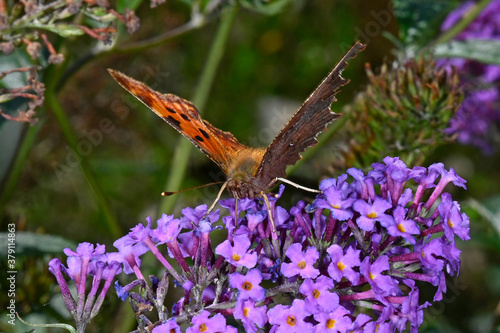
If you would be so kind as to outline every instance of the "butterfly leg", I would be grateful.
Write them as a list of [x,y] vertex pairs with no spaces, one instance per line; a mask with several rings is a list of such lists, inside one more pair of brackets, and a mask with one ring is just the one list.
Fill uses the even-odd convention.
[[272,243],[274,250],[276,259],[281,257],[280,253],[280,249],[277,237],[276,225],[275,224],[272,211],[271,206],[266,194],[265,195],[263,191],[259,194],[263,197],[266,204],[267,209],[268,213],[268,217],[271,224],[271,235]]
[[234,221],[235,229],[234,229],[235,231],[238,224],[238,215],[239,217],[238,210],[238,197],[236,197],[235,200],[235,212]]
[[219,201],[222,194],[226,187],[228,182],[224,182],[216,198],[204,216],[204,217],[208,216],[209,213],[213,210],[215,206],[218,202]]

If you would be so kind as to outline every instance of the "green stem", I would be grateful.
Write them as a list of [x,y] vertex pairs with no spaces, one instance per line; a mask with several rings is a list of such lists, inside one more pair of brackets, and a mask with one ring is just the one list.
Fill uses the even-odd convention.
[[144,51],[150,48],[161,45],[171,39],[181,35],[187,32],[192,30],[197,29],[203,26],[207,20],[203,18],[198,21],[192,20],[185,24],[177,28],[168,31],[158,36],[136,42],[132,42],[128,44],[118,46],[102,53],[123,53],[128,54],[134,52],[139,52]]
[[[208,99],[209,93],[214,81],[216,71],[222,59],[226,43],[230,33],[232,24],[236,15],[237,7],[227,9],[224,13],[213,43],[210,50],[194,96],[192,100],[199,110],[203,110]],[[192,150],[192,144],[181,136],[179,143],[176,148],[170,170],[165,188],[165,191],[175,191],[179,189],[184,178],[190,154]],[[163,200],[160,205],[158,214],[171,212],[177,200],[177,196],[170,196]]]
[[455,37],[467,27],[482,11],[492,0],[482,0],[476,4],[470,9],[468,11],[464,17],[452,27],[444,33],[433,42],[434,45],[447,42],[451,40]]
[[[87,159],[81,156],[79,165],[93,193],[98,205],[103,213],[105,222],[111,236],[115,239],[122,236],[122,232],[116,219],[110,208],[106,198],[93,172]],[[55,84],[58,80],[55,78],[48,83],[45,95],[47,107],[51,109],[56,118],[68,144],[76,156],[77,154],[77,146],[78,144],[76,136],[65,113],[63,108],[56,97]],[[51,77],[48,74],[47,77]]]
[[29,14],[23,16],[19,19],[13,22],[12,27],[17,29],[26,27],[23,24],[26,22],[32,21],[43,16],[50,8],[50,10],[54,10],[59,9],[67,5],[67,1],[63,0],[59,0],[48,4],[44,6],[43,5],[39,5],[37,9],[33,12]]
[[43,120],[40,120],[36,125],[32,126],[28,126],[27,130],[23,134],[23,138],[11,168],[8,176],[0,198],[0,216],[4,216],[6,206],[15,189],[17,185],[22,172],[24,169],[25,162],[29,153],[30,152],[39,131],[43,125]]

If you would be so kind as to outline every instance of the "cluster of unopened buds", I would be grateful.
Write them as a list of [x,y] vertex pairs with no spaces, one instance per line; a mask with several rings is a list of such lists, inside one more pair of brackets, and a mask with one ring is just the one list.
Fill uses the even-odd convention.
[[[282,185],[277,196],[268,195],[268,204],[262,199],[220,200],[221,211],[207,212],[207,207],[185,208],[180,218],[163,214],[153,227],[150,218],[146,226],[140,224],[114,243],[119,252],[106,253],[103,245],[80,244],[76,252],[67,250],[68,260],[66,268],[58,258],[51,261],[50,268],[58,279],[66,303],[82,332],[87,322],[95,315],[114,276],[122,273],[135,274],[136,280],[124,286],[114,283],[118,296],[129,300],[138,320],[138,332],[237,332],[236,328],[226,323],[228,318],[250,332],[392,332],[410,329],[415,332],[423,321],[423,309],[432,304],[420,301],[418,284],[425,282],[437,287],[432,301],[439,301],[446,290],[445,270],[450,276],[458,274],[460,264],[459,251],[455,245],[455,235],[464,240],[469,239],[469,220],[449,194],[442,190],[449,183],[465,188],[465,182],[451,168],[448,172],[440,162],[427,168],[419,167],[409,168],[397,158],[386,157],[383,164],[376,163],[368,173],[352,168],[338,178],[323,180],[320,185],[321,192],[312,203],[299,202],[288,211],[276,204],[284,189]],[[150,251],[167,270],[162,278],[142,276],[140,256]],[[170,310],[163,305],[168,293],[170,278],[184,294]],[[70,276],[77,284],[78,298],[76,302],[70,294],[62,272]],[[214,231],[224,229],[228,236],[216,246],[211,243]],[[87,274],[95,276],[89,296],[84,293]],[[154,309],[159,320],[154,324],[146,315]],[[107,281],[97,297],[100,279]]]
[[[45,84],[39,78],[41,71],[50,64],[58,65],[63,63],[66,55],[57,51],[55,45],[51,40],[58,40],[57,44],[61,44],[63,38],[71,38],[85,34],[110,46],[117,31],[115,21],[118,20],[125,24],[130,35],[139,29],[140,21],[133,11],[125,9],[123,13],[119,13],[111,7],[108,0],[50,0],[44,1],[32,0],[10,1],[0,0],[0,54],[7,57],[2,61],[3,69],[0,73],[0,80],[10,74],[16,73],[10,79],[5,81],[0,90],[0,105],[13,99],[22,98],[28,101],[27,111],[12,109],[8,106],[0,107],[0,116],[9,120],[21,122],[27,122],[33,125],[37,123],[36,108],[44,104]],[[29,76],[22,73],[29,72]],[[24,52],[29,58],[24,56]]]

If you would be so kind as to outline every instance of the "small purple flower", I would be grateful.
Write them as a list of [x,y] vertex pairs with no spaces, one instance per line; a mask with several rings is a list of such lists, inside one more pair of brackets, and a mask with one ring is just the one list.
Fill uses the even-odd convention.
[[143,243],[138,241],[138,243],[127,235],[117,240],[113,244],[120,252],[107,253],[109,260],[114,260],[123,264],[123,271],[127,274],[135,273],[137,277],[144,280],[144,277],[141,272],[139,268],[141,264],[140,256],[147,252],[150,249]]
[[356,318],[355,320],[349,328],[348,332],[364,332],[363,327],[366,324],[372,320],[372,318],[367,315],[363,313],[360,313]]
[[219,313],[210,318],[210,312],[204,310],[198,315],[193,317],[191,323],[193,326],[187,328],[186,333],[212,333],[221,332],[225,331],[226,327],[226,320],[224,316]]
[[334,187],[341,190],[346,191],[349,189],[349,183],[348,185],[346,181],[348,177],[348,175],[347,174],[343,174],[336,178],[329,178],[322,180],[319,186],[319,189],[324,192],[327,188]]
[[152,237],[160,243],[158,244],[175,241],[181,230],[180,220],[174,219],[174,215],[170,215],[162,214],[161,218],[157,220],[158,228],[151,230],[151,237]]
[[405,208],[401,206],[397,206],[394,210],[393,215],[394,219],[388,223],[382,225],[387,228],[388,233],[392,236],[396,237],[400,236],[411,244],[415,244],[415,238],[411,235],[419,234],[420,231],[417,225],[414,221],[410,219],[406,220],[406,212]]
[[147,222],[148,222],[146,226],[143,225],[139,223],[139,224],[134,227],[130,229],[130,231],[127,236],[130,238],[130,241],[142,241],[146,239],[150,238],[151,228],[151,217],[146,218]]
[[300,287],[300,291],[306,298],[306,305],[311,313],[326,312],[331,312],[338,306],[339,302],[339,296],[335,293],[329,291],[329,289],[333,289],[334,284],[332,280],[327,277],[322,275],[314,282],[310,279],[305,279]]
[[462,188],[466,189],[465,185],[466,181],[457,174],[453,168],[450,168],[450,172],[446,170],[443,163],[434,163],[436,164],[432,164],[429,168],[429,172],[436,171],[440,174],[441,177],[437,187],[442,186],[444,189],[444,186],[450,182],[451,182],[456,186],[462,187]]
[[286,252],[286,256],[291,259],[291,263],[282,263],[281,270],[284,276],[288,277],[292,277],[298,274],[303,278],[316,278],[320,273],[318,269],[314,268],[315,263],[319,257],[319,254],[317,249],[313,247],[309,247],[303,254],[302,250],[302,246],[298,243],[294,243],[288,248]]
[[85,288],[85,282],[80,280],[85,278],[91,268],[89,267],[91,260],[101,259],[105,251],[105,246],[98,244],[94,247],[94,245],[88,242],[84,242],[79,244],[75,252],[70,249],[65,247],[64,252],[68,256],[67,263],[68,267],[66,271],[69,277],[74,280],[76,285],[79,286],[83,284],[83,288]]
[[330,265],[328,267],[328,273],[331,278],[335,281],[339,282],[344,276],[355,285],[359,282],[359,273],[353,270],[353,267],[360,266],[360,250],[355,250],[351,247],[348,248],[345,254],[342,248],[338,245],[334,244],[327,249],[328,254],[330,255],[331,261]]
[[454,239],[455,234],[463,240],[470,240],[469,231],[469,219],[466,214],[460,212],[460,207],[457,202],[451,200],[451,196],[447,193],[443,193],[442,198],[442,202],[438,205],[438,209],[441,217],[445,235],[451,243]]
[[372,287],[376,294],[379,294],[384,296],[391,295],[395,295],[399,290],[397,281],[387,275],[383,275],[382,272],[389,270],[389,264],[388,257],[384,255],[379,257],[374,263],[370,263],[370,258],[366,257],[361,264],[360,268],[361,274],[365,277]]
[[247,224],[249,231],[253,233],[257,228],[259,224],[261,224],[267,216],[265,212],[261,211],[254,212],[250,210],[247,214],[247,219],[248,223]]
[[427,242],[419,243],[415,245],[415,251],[419,251],[421,261],[425,268],[433,272],[438,272],[442,270],[444,265],[443,256],[443,242],[441,238],[436,238]]
[[[366,177],[362,170],[355,168],[350,168],[347,170],[347,174],[348,174],[355,179],[355,182],[351,185],[359,195],[359,199],[360,198],[367,201],[374,198],[374,177],[370,175]],[[381,172],[375,171],[379,173]]]
[[345,191],[332,186],[324,190],[325,199],[317,199],[315,202],[317,207],[321,208],[330,209],[332,217],[338,220],[343,221],[347,220],[353,216],[351,208],[353,204],[356,199],[352,197],[345,197]]
[[194,241],[195,240],[194,231],[191,230],[191,231],[183,233],[180,233],[177,238],[179,242],[179,247],[184,257],[189,257],[194,258],[197,252],[198,246],[199,244]]
[[153,328],[152,333],[182,333],[180,326],[176,322],[175,318],[171,318],[164,323],[160,325]]
[[291,306],[284,306],[280,304],[274,307],[268,311],[269,323],[274,326],[274,333],[298,333],[311,332],[313,328],[312,324],[304,321],[304,318],[309,315],[307,308],[303,300],[295,299]]
[[262,275],[258,269],[249,270],[245,276],[239,273],[233,273],[229,275],[229,282],[230,286],[239,290],[238,299],[252,299],[256,301],[262,301],[265,297],[266,292],[264,288],[260,286],[262,279]]
[[411,290],[406,299],[403,303],[401,308],[401,312],[408,318],[411,323],[412,331],[417,329],[421,325],[423,321],[423,309],[431,305],[428,301],[419,306],[419,289],[415,287],[415,282],[412,280],[407,279],[403,282],[411,288]]
[[268,319],[267,314],[267,309],[265,306],[255,307],[255,301],[251,299],[239,299],[236,303],[234,315],[235,318],[241,320],[246,332],[257,332],[257,328],[262,328],[267,322]]
[[181,224],[182,228],[189,229],[193,229],[193,225],[198,226],[201,220],[205,220],[210,223],[214,223],[218,221],[220,217],[219,210],[214,211],[209,213],[205,218],[205,215],[208,210],[207,205],[201,205],[193,209],[189,207],[183,209],[181,214],[185,215],[181,218]]
[[447,260],[446,265],[446,272],[452,276],[458,275],[459,270],[461,261],[459,259],[461,251],[456,247],[455,242],[443,242],[443,255],[446,260]]
[[231,245],[231,241],[227,240],[218,245],[215,250],[215,253],[224,257],[228,262],[237,267],[243,266],[248,268],[252,268],[256,265],[257,261],[257,255],[255,252],[249,253],[248,252],[251,243],[247,236],[235,236],[234,239],[234,245]]
[[279,229],[283,229],[288,230],[292,224],[290,220],[289,221],[290,215],[287,211],[287,210],[279,206],[278,205],[275,209],[273,216],[275,223],[276,228]]
[[349,313],[344,307],[339,306],[333,311],[327,311],[314,314],[314,319],[319,323],[315,325],[314,330],[315,333],[338,333],[336,332],[344,333],[350,331],[349,328],[352,324],[352,322],[348,315]]
[[362,199],[355,201],[352,208],[362,215],[357,219],[357,224],[362,230],[367,231],[371,231],[374,227],[374,223],[378,221],[383,224],[387,224],[391,223],[393,218],[389,215],[385,214],[386,210],[392,207],[392,204],[388,201],[378,197],[376,197],[372,205],[371,204]]

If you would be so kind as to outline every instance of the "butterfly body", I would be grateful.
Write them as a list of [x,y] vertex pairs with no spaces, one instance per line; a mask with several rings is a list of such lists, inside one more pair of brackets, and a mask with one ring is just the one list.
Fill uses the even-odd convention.
[[259,166],[262,161],[263,156],[265,152],[265,149],[247,147],[247,148],[238,153],[234,156],[227,173],[227,178],[228,180],[227,187],[232,196],[240,198],[247,197],[252,198],[255,193],[259,193],[263,191],[259,186],[255,177]]
[[330,107],[340,87],[350,82],[341,76],[342,71],[346,68],[348,60],[364,49],[365,46],[357,41],[322,82],[308,98],[287,124],[276,137],[267,149],[247,147],[239,142],[231,133],[220,130],[201,118],[199,112],[191,102],[171,94],[162,94],[150,88],[147,85],[110,68],[109,72],[118,83],[142,102],[184,136],[220,167],[227,177],[227,187],[232,196],[236,198],[253,198],[261,195],[277,183],[277,177],[286,177],[286,165],[292,165],[301,158],[300,153],[317,143],[316,136],[327,128],[325,127],[340,116],[332,111]]

